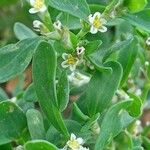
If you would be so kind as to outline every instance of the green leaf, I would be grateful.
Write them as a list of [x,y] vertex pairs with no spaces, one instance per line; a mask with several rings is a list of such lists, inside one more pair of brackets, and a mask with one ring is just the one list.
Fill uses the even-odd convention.
[[50,5],[50,6],[62,11],[66,12],[72,15],[81,19],[87,20],[90,13],[90,12],[87,2],[86,4],[86,0],[56,0],[58,1],[54,0],[46,0],[47,4]]
[[64,26],[68,27],[70,30],[74,30],[82,28],[81,27],[80,19],[71,15],[67,14],[69,13],[63,13],[63,12],[59,14],[57,18],[60,20],[63,25]]
[[3,145],[0,145],[0,149],[3,150],[13,150],[11,144],[7,144]]
[[102,72],[96,71],[92,78],[91,79],[89,84],[88,85],[86,92],[86,97],[85,104],[87,107],[88,114],[91,116],[99,112],[102,112],[110,103],[114,94],[118,88],[122,75],[122,69],[120,64],[116,62],[111,62],[111,61],[104,64],[105,67],[110,67],[112,68],[112,72]]
[[34,56],[33,63],[33,79],[37,96],[38,96],[38,100],[40,104],[41,108],[49,121],[50,121],[57,130],[61,131],[64,135],[68,136],[68,133],[65,125],[60,112],[59,111],[56,93],[56,82],[55,84],[56,67],[57,63],[56,54],[54,50],[49,43],[43,42],[42,41],[38,47]]
[[29,109],[26,114],[28,127],[31,137],[32,140],[41,139],[45,139],[45,131],[44,127],[43,120],[41,113],[37,110],[33,109]]
[[54,145],[44,140],[33,140],[35,141],[30,141],[25,144],[24,147],[25,150],[58,150],[58,148]]
[[16,24],[15,22],[14,28],[14,32],[16,36],[19,40],[23,40],[29,38],[33,38],[37,37],[37,34],[36,34],[29,28],[23,24],[18,22]]
[[73,112],[72,116],[73,114],[73,119],[79,121],[77,122],[82,121],[86,121],[90,118],[88,116],[83,113],[77,105],[78,104],[74,103],[73,106],[72,112],[73,110],[72,114]]
[[149,29],[150,25],[150,9],[144,9],[144,10],[137,13],[132,14],[128,13],[125,14],[121,17],[126,20],[131,24],[134,26],[138,27],[150,33],[150,27]]
[[122,65],[123,69],[123,75],[120,85],[121,83],[121,87],[124,84],[127,79],[133,65],[136,59],[136,58],[138,51],[138,45],[137,47],[138,42],[136,38],[133,38],[132,40],[123,47],[121,48],[119,52],[118,59],[117,59],[120,64]]
[[58,82],[58,85],[57,92],[58,90],[57,94],[58,104],[61,111],[65,110],[65,108],[66,108],[69,101],[69,83],[66,71],[63,71]]
[[33,39],[26,39],[17,43],[18,44],[11,44],[6,46],[2,48],[0,48],[0,56],[1,60],[0,67],[0,83],[5,82],[18,75],[22,73],[26,68],[29,64],[32,58],[34,52],[40,40],[39,38],[35,38]]
[[141,115],[142,111],[142,100],[140,98],[133,94],[129,93],[130,98],[133,98],[133,100],[132,104],[128,109],[129,114],[134,117],[139,117]]
[[32,84],[34,83],[30,84],[24,93],[23,98],[26,102],[36,102],[37,100],[37,96],[35,90],[34,84]]
[[0,103],[0,145],[8,143],[12,141],[21,137],[22,133],[26,128],[26,118],[23,112],[20,108],[10,101],[4,101]]
[[90,62],[94,65],[96,69],[100,71],[104,71],[109,70],[110,72],[110,68],[104,66],[102,61],[105,55],[106,55],[106,51],[102,49],[101,48],[102,41],[98,40],[94,40],[96,41],[89,42],[85,47],[86,51],[86,56]]
[[95,149],[96,150],[103,150],[107,144],[109,144],[110,141],[123,130],[123,128],[127,127],[133,120],[133,118],[124,110],[127,109],[133,101],[129,100],[127,101],[123,101],[116,104],[109,108],[107,112],[104,117],[103,122],[102,120],[101,130],[100,134],[96,142]]
[[1,87],[0,90],[0,101],[1,101],[9,99],[7,95],[3,89]]
[[85,47],[86,51],[85,51],[87,56],[99,50],[100,46],[101,46],[102,42],[101,40],[94,40],[96,41],[92,41],[88,43]]
[[137,12],[143,10],[147,4],[147,0],[138,0],[138,2],[137,4],[137,0],[125,0],[124,3],[125,6],[129,8],[128,9],[132,12]]

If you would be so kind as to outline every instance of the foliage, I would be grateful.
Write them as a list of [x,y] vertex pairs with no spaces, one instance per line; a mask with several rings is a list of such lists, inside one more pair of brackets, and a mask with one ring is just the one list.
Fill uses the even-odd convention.
[[[145,106],[148,102],[150,86],[150,22],[150,2],[146,0],[139,0],[139,3],[134,0],[114,0],[110,1],[102,0],[32,0],[28,1],[22,1],[24,8],[23,14],[27,13],[29,8],[33,22],[32,30],[28,27],[28,23],[16,21],[13,29],[18,42],[5,45],[9,41],[5,40],[1,41],[0,56],[0,83],[3,84],[19,76],[21,79],[11,97],[0,87],[0,149],[7,150],[56,150],[60,149],[65,150],[129,150],[134,150],[141,149],[149,150],[150,141],[148,137],[150,126],[141,126],[139,120],[144,110]],[[23,75],[28,66],[32,67],[32,77],[33,81],[24,89]],[[0,7],[8,8],[13,4],[17,5],[17,1],[1,0]],[[12,28],[9,22],[9,28]]]

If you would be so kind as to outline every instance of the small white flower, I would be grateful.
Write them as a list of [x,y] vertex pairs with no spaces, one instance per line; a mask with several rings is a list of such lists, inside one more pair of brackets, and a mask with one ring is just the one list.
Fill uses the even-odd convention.
[[47,9],[46,4],[45,6],[44,0],[30,0],[30,3],[33,8],[29,9],[29,12],[32,14],[39,12],[45,12]]
[[43,25],[43,23],[38,20],[34,20],[33,23],[33,27],[34,27],[36,31],[40,31],[40,29]]
[[16,147],[15,150],[23,150],[24,149],[23,146],[20,145]]
[[56,22],[55,21],[53,25],[56,30],[61,30],[62,28],[62,24],[58,19]]
[[148,37],[146,41],[146,43],[149,47],[150,45],[150,37]]
[[135,136],[136,136],[141,133],[143,129],[142,130],[141,121],[140,120],[136,120],[134,130],[133,131]]
[[149,62],[147,61],[145,61],[145,66],[149,66]]
[[66,144],[63,149],[60,150],[89,150],[89,148],[83,147],[84,141],[82,138],[77,138],[72,132],[70,138],[70,139]]
[[84,53],[85,49],[83,46],[81,47],[78,46],[76,49],[77,55],[80,55]]
[[72,75],[68,75],[68,78],[70,82],[76,86],[81,86],[88,83],[90,81],[90,77],[89,77],[78,72],[74,72],[72,73],[70,74]]
[[83,146],[84,142],[82,138],[77,138],[72,132],[70,139],[67,143],[67,145],[70,149],[71,147],[71,150],[83,150],[82,144]]
[[17,101],[17,97],[12,97],[10,100],[14,103],[18,102]]
[[135,94],[138,96],[140,96],[142,93],[141,89],[136,89]]
[[61,64],[62,67],[65,68],[69,67],[71,71],[74,71],[75,70],[77,65],[79,61],[78,58],[75,57],[70,54],[63,53],[62,56],[62,57],[64,60]]
[[102,32],[106,32],[107,31],[107,27],[103,26],[108,22],[103,18],[102,19],[101,13],[97,12],[93,15],[91,13],[89,16],[89,21],[91,26],[90,31],[92,34],[96,34],[98,31]]

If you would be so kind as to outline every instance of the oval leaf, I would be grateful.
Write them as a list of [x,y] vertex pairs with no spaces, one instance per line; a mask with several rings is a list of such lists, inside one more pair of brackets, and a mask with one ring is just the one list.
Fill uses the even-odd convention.
[[27,126],[26,125],[26,118],[23,112],[20,108],[10,101],[4,101],[0,103],[0,145],[5,144],[11,142],[11,141],[21,137],[22,132],[24,131]]
[[46,141],[42,140],[33,140],[35,141],[30,141],[25,144],[24,146],[25,150],[58,150],[58,148],[54,145]]
[[6,46],[2,48],[0,48],[0,57],[1,61],[0,66],[0,83],[7,81],[16,76],[22,73],[29,64],[32,58],[34,52],[40,40],[39,38],[36,38],[32,39],[26,39],[17,43],[18,44],[11,44]]
[[90,13],[90,10],[87,3],[86,4],[86,0],[56,0],[58,1],[54,0],[46,0],[47,4],[50,5],[50,6],[62,11],[66,12],[81,19],[87,20]]
[[57,61],[56,58],[56,54],[54,50],[49,43],[45,42],[42,42],[38,47],[34,56],[33,63],[33,79],[38,100],[40,104],[41,108],[49,121],[53,124],[54,127],[68,137],[69,134],[68,133],[63,120],[60,112],[59,112],[57,99],[56,92],[56,87],[55,78]]

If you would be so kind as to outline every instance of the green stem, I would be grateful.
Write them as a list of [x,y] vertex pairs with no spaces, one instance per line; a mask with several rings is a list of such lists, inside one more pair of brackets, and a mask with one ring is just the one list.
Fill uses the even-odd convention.
[[150,89],[150,83],[147,83],[147,79],[145,82],[144,88],[141,95],[142,102],[144,102],[146,100],[148,93]]
[[41,14],[39,14],[39,16],[49,30],[50,31],[54,31],[53,23],[52,22],[50,14],[47,10],[45,13]]
[[82,28],[77,35],[77,38],[80,39],[84,37],[88,32],[89,31],[84,31]]

